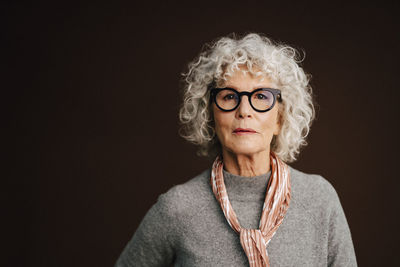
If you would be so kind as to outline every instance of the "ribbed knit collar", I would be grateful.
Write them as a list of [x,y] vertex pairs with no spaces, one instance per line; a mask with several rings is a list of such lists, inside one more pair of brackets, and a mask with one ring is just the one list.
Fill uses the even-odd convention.
[[257,176],[252,177],[248,177],[236,175],[230,173],[223,169],[224,180],[229,199],[231,200],[250,201],[257,201],[264,200],[267,187],[271,172]]

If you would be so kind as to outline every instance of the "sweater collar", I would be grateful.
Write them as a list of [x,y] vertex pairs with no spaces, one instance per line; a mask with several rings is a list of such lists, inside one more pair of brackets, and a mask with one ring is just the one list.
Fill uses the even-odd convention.
[[229,199],[244,200],[252,200],[257,201],[265,199],[265,196],[267,187],[271,172],[257,176],[249,177],[241,176],[230,173],[225,170],[223,170],[224,181],[228,195]]

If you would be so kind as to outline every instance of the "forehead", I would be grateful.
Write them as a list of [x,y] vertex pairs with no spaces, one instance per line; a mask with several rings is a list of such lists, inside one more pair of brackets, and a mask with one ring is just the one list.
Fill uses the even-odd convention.
[[231,87],[237,89],[253,89],[256,87],[271,87],[271,81],[268,76],[262,73],[260,69],[254,68],[250,71],[247,67],[241,66],[238,68],[230,71],[226,71],[223,76],[217,84],[224,87]]

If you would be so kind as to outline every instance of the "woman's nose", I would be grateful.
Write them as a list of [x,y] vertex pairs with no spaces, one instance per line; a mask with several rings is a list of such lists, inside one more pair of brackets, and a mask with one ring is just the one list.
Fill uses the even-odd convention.
[[247,96],[243,95],[241,99],[241,101],[238,108],[237,109],[237,116],[240,118],[251,117],[252,108],[249,102],[249,100]]

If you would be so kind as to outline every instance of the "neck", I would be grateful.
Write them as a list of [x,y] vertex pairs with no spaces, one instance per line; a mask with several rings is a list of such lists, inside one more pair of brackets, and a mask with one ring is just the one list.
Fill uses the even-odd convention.
[[247,177],[258,176],[267,173],[270,169],[270,150],[268,149],[251,155],[245,154],[237,154],[224,150],[222,151],[223,161],[224,167],[226,171],[235,175],[243,176]]

